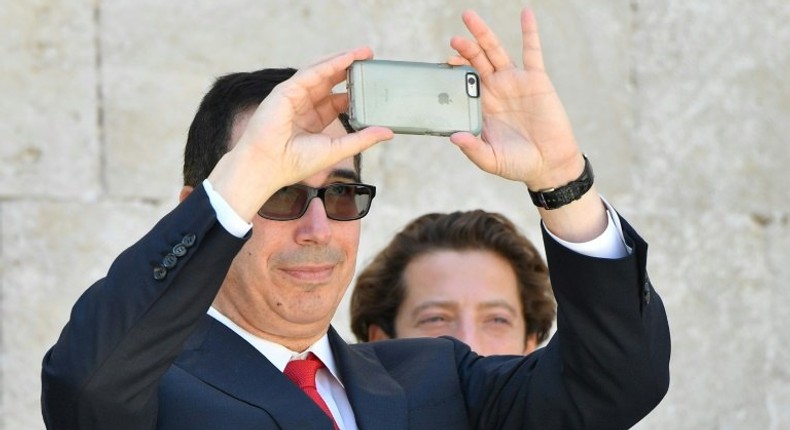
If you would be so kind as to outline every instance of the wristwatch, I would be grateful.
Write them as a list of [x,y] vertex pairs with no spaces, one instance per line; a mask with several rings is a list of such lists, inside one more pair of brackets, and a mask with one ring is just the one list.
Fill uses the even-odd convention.
[[592,187],[594,180],[594,175],[589,161],[585,154],[583,156],[585,162],[583,171],[577,179],[563,186],[536,191],[528,190],[533,203],[537,206],[549,210],[556,209],[568,204],[580,198]]

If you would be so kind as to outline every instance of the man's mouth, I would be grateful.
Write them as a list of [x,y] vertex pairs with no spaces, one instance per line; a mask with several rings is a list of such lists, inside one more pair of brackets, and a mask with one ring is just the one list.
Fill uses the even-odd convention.
[[280,271],[290,277],[303,282],[312,282],[310,283],[324,282],[330,279],[334,270],[334,265],[305,265],[301,266],[293,266],[280,268]]

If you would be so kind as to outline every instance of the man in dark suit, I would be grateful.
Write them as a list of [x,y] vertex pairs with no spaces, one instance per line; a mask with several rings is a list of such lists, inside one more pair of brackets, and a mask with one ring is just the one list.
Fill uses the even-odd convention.
[[329,324],[354,272],[360,226],[376,190],[360,182],[358,153],[393,136],[390,130],[375,126],[348,135],[335,119],[347,106],[346,96],[330,94],[352,62],[373,56],[368,48],[350,50],[301,71],[273,70],[222,77],[205,97],[191,126],[185,156],[185,184],[180,205],[115,260],[106,277],[89,288],[74,306],[69,322],[42,364],[42,408],[49,430],[76,429],[403,429],[628,428],[654,408],[668,389],[669,340],[665,311],[645,272],[646,244],[597,194],[588,162],[580,152],[560,102],[545,72],[534,18],[528,9],[523,14],[524,70],[515,67],[490,29],[474,12],[462,17],[473,38],[454,37],[450,44],[459,54],[451,63],[469,63],[481,73],[485,126],[481,138],[458,132],[450,139],[482,170],[526,184],[543,220],[547,259],[558,304],[558,331],[547,346],[527,356],[479,357],[453,338],[396,340],[348,346]]

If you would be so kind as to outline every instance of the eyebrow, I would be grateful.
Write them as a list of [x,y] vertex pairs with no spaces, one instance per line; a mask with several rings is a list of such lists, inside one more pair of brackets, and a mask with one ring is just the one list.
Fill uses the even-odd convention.
[[333,179],[347,179],[356,182],[360,182],[360,178],[358,173],[352,169],[335,169],[328,175],[328,179],[332,180]]

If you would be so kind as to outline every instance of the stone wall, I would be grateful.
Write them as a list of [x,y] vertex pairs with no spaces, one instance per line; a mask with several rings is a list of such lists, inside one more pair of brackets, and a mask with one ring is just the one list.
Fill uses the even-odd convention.
[[[790,429],[790,294],[784,280],[790,279],[789,175],[790,87],[790,1],[775,0],[747,3],[730,0],[531,1],[539,20],[548,68],[572,118],[579,141],[594,164],[601,191],[651,244],[648,269],[666,304],[673,334],[672,379],[669,395],[637,429]],[[512,55],[519,55],[518,2],[441,0],[367,1],[190,0],[175,2],[140,0],[3,1],[0,7],[0,69],[0,316],[0,429],[44,429],[39,407],[41,358],[67,320],[70,306],[87,286],[103,275],[112,260],[176,203],[185,134],[199,100],[215,77],[230,72],[266,67],[308,64],[326,54],[364,43],[373,47],[379,58],[439,62],[449,55],[448,37],[463,31],[459,16],[464,7],[474,7],[495,25]],[[408,220],[424,212],[483,207],[509,215],[533,240],[540,241],[538,218],[522,186],[482,174],[442,138],[400,137],[365,154],[364,178],[380,187],[373,213],[364,221],[359,263],[363,264]],[[350,341],[346,302],[336,315],[335,324]]]

